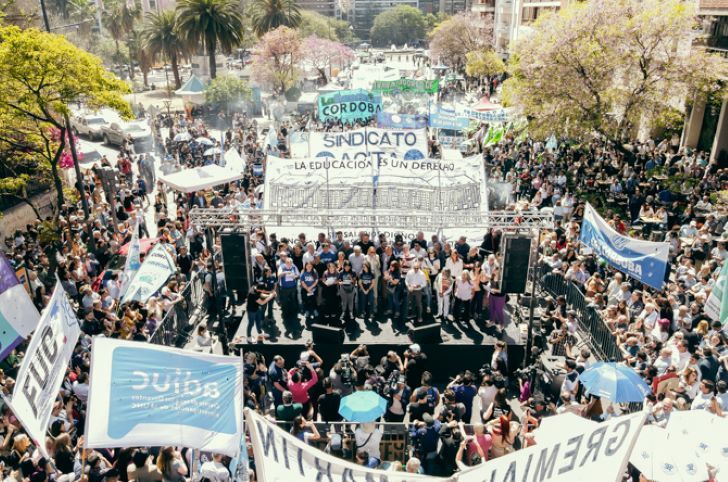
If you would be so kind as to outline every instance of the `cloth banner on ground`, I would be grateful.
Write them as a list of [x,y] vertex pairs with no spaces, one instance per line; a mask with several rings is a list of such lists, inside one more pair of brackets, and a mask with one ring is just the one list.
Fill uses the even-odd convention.
[[580,240],[613,267],[638,280],[656,289],[660,289],[663,284],[668,264],[669,244],[634,239],[620,234],[610,226],[596,211],[591,205],[587,204],[581,230]]
[[469,108],[463,108],[462,114],[466,117],[480,121],[487,122],[506,122],[509,120],[509,116],[507,110],[503,109],[499,109],[495,110],[482,112]]
[[11,266],[4,254],[0,253],[0,360],[2,360],[35,329],[38,324],[40,316],[28,293],[18,279],[15,269]]
[[622,480],[622,475],[647,413],[642,412],[625,416],[613,418],[606,422],[579,430],[567,432],[563,431],[560,439],[551,439],[547,442],[523,449],[487,462],[481,466],[471,468],[456,475],[457,482],[498,482],[536,480],[543,482],[566,482],[590,480],[609,481]]
[[434,94],[438,91],[439,83],[439,79],[428,80],[424,79],[419,80],[402,78],[404,79],[385,81],[375,81],[372,87],[372,91],[385,93],[400,92],[410,92]]
[[391,157],[408,160],[425,159],[428,153],[427,133],[425,129],[413,129],[409,130],[393,129],[364,128],[343,132],[309,132],[309,147],[310,157],[326,157],[344,160],[363,160],[369,157],[376,159]]
[[469,120],[467,117],[461,116],[453,109],[448,109],[440,105],[436,105],[430,111],[428,122],[429,122],[429,127],[441,129],[456,130],[462,130],[467,128],[469,124]]
[[395,114],[387,112],[379,112],[377,116],[377,123],[378,127],[383,128],[410,129],[419,129],[426,128],[428,124],[428,120],[426,115],[400,114]]
[[95,337],[92,344],[91,378],[88,419],[92,421],[87,427],[86,446],[91,448],[176,445],[228,455],[234,458],[238,454],[242,432],[242,405],[243,373],[240,358],[205,354],[135,342]]
[[168,279],[176,270],[175,262],[163,243],[158,243],[147,255],[144,261],[132,280],[125,294],[122,298],[122,304],[131,301],[139,301],[143,303],[147,301]]
[[318,98],[318,117],[320,121],[326,121],[330,120],[348,122],[352,122],[362,120],[366,121],[377,115],[382,109],[382,99],[380,94],[375,94],[363,89],[345,90],[324,94],[320,94]]
[[30,437],[44,456],[48,457],[45,447],[45,437],[54,405],[81,330],[73,309],[59,280],[55,286],[52,297],[42,316],[34,335],[31,340],[18,374],[12,398],[8,403]]
[[124,270],[122,273],[122,282],[119,296],[123,297],[129,287],[131,282],[141,265],[141,246],[139,234],[139,218],[132,227],[132,237],[127,254],[125,264]]
[[[481,158],[477,156],[452,161],[439,159],[405,160],[387,157],[378,160],[371,158],[342,160],[329,158],[285,159],[268,156],[264,195],[264,204],[267,209],[398,209],[404,212],[419,211],[479,211],[487,209],[487,196],[483,164]],[[386,229],[400,229],[406,226],[387,226]]]
[[728,280],[728,262],[724,261],[723,266],[718,277],[717,281],[713,287],[711,293],[706,302],[704,312],[714,320],[717,320],[724,324],[728,318],[728,296],[723,296],[726,292],[726,280]]
[[257,479],[261,482],[336,481],[359,482],[409,482],[433,480],[440,482],[454,481],[453,477],[448,479],[408,473],[370,469],[330,455],[309,445],[280,428],[274,423],[247,408],[245,412],[246,422],[250,432],[256,466]]

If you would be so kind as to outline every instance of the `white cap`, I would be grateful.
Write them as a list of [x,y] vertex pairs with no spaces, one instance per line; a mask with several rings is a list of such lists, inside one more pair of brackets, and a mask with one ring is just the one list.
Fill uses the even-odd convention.
[[419,353],[421,350],[421,348],[419,344],[415,343],[409,346],[410,351],[411,351],[414,353]]

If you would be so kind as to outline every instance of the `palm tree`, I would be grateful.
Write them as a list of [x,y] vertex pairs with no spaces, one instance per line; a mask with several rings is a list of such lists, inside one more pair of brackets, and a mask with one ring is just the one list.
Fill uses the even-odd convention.
[[254,31],[259,36],[265,35],[264,34],[281,26],[296,28],[301,24],[302,20],[301,12],[295,0],[255,0],[251,8],[251,19]]
[[178,62],[179,56],[185,52],[184,43],[177,30],[177,18],[174,10],[166,10],[158,13],[153,12],[147,13],[145,24],[142,32],[143,46],[146,49],[155,57],[162,56],[170,62],[174,77],[175,89],[179,89],[181,85]]
[[[136,0],[131,6],[124,0],[113,0],[115,1],[105,3],[104,14],[102,22],[115,42],[116,48],[116,54],[119,58],[119,42],[122,40],[130,41],[130,36],[133,30],[136,20],[140,19],[141,9],[139,4]],[[129,61],[129,75],[132,80],[134,77],[134,73],[131,55]]]
[[189,45],[204,43],[204,47],[209,59],[210,77],[215,79],[216,75],[215,55],[219,44],[223,51],[229,53],[235,47],[241,44],[243,40],[243,20],[238,0],[179,0],[177,7],[177,27],[178,31]]

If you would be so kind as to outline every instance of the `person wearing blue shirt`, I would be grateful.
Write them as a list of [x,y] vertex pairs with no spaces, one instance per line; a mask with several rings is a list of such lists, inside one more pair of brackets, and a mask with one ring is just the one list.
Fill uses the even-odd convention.
[[307,324],[317,318],[318,314],[316,301],[318,288],[317,289],[319,277],[317,273],[313,268],[313,264],[311,262],[307,262],[304,267],[304,271],[300,274],[301,286],[301,292],[306,320]]
[[298,269],[293,263],[291,257],[287,257],[278,270],[278,280],[282,315],[284,323],[297,320],[298,308],[298,300],[297,296],[298,284],[300,273]]
[[337,259],[337,255],[331,248],[328,243],[323,243],[321,246],[320,258],[322,262],[326,265],[329,263],[335,263]]

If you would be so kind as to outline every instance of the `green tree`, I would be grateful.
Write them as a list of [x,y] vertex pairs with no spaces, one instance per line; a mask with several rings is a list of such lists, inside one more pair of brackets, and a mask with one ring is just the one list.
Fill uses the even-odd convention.
[[347,43],[353,42],[355,39],[351,26],[348,22],[322,15],[314,11],[306,10],[301,10],[301,22],[298,27],[298,31],[301,38],[305,38],[313,35],[317,37]]
[[407,43],[411,44],[425,37],[427,30],[427,23],[424,15],[419,9],[409,6],[401,5],[383,12],[376,16],[370,34],[373,43],[378,46],[401,45]]
[[205,93],[206,103],[207,103],[219,108],[223,106],[229,112],[230,104],[238,103],[251,98],[251,90],[247,82],[232,75],[224,75],[218,77],[210,82]]
[[[102,19],[102,23],[114,41],[116,48],[116,56],[118,59],[121,55],[119,45],[121,41],[126,41],[127,47],[131,52],[132,48],[130,44],[133,30],[137,21],[141,15],[141,7],[137,1],[130,5],[126,0],[112,0],[105,3]],[[132,54],[128,58],[129,77],[134,80],[134,72]]]
[[185,52],[183,39],[178,33],[176,15],[174,10],[166,10],[161,12],[151,12],[146,15],[144,27],[142,33],[143,45],[151,54],[155,58],[161,57],[170,62],[174,78],[175,85],[175,89],[181,88],[181,80],[179,72],[179,56]]
[[542,15],[535,24],[532,33],[518,41],[509,68],[512,77],[504,84],[503,101],[519,109],[529,118],[529,133],[547,136],[560,127],[568,130],[569,136],[587,138],[597,133],[621,147],[621,141],[631,136],[640,125],[651,125],[673,106],[674,99],[684,98],[694,93],[709,93],[719,90],[718,79],[726,77],[726,67],[723,60],[701,49],[691,47],[696,20],[694,6],[679,0],[592,0],[573,4],[557,13]]
[[215,57],[219,45],[224,53],[228,53],[243,42],[244,33],[243,26],[243,17],[240,11],[238,0],[179,0],[177,7],[178,31],[189,45],[198,44],[204,44],[204,48],[209,58],[210,78],[216,78],[216,66]]
[[251,18],[253,30],[259,37],[270,31],[282,26],[293,28],[297,28],[300,24],[302,19],[300,10],[295,0],[254,0],[251,6]]
[[480,78],[487,78],[504,73],[507,70],[505,64],[495,51],[491,50],[479,50],[466,53],[466,64],[465,69],[468,76]]
[[63,186],[59,171],[59,162],[66,146],[67,130],[64,118],[69,112],[69,105],[82,101],[91,108],[110,107],[127,117],[131,117],[131,108],[122,95],[130,90],[127,85],[103,68],[100,59],[74,46],[62,36],[42,32],[35,29],[20,30],[16,27],[1,27],[0,35],[0,83],[3,87],[0,91],[0,149],[6,152],[10,149],[25,150],[31,154],[26,158],[39,164],[38,170],[47,169],[56,191],[57,201],[60,206],[64,201]]

